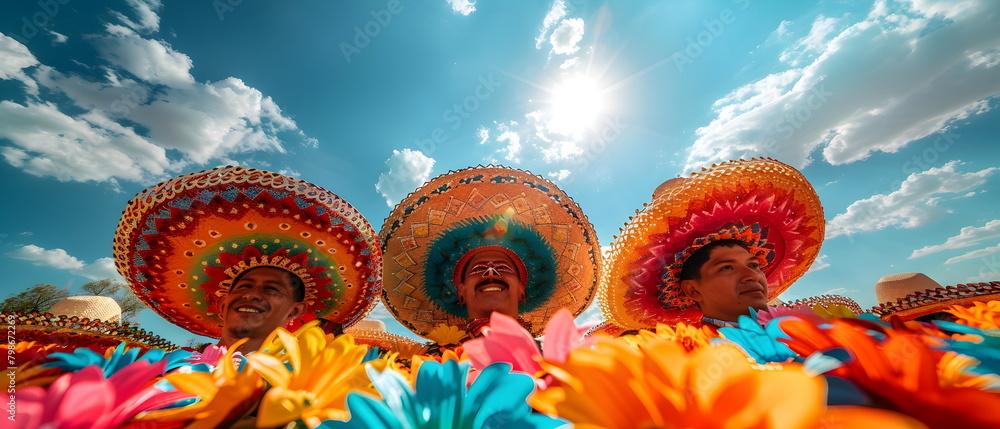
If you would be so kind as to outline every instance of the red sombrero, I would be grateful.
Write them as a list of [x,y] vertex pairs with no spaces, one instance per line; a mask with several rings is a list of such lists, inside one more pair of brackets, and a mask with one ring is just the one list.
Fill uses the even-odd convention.
[[769,285],[769,299],[774,299],[806,271],[818,254],[824,235],[825,225],[822,207],[816,192],[802,174],[792,167],[771,158],[732,161],[716,165],[685,178],[672,179],[659,186],[653,198],[624,228],[614,244],[601,282],[602,310],[607,318],[625,329],[655,328],[657,322],[670,324],[699,322],[702,315],[694,302],[681,292],[678,277],[684,261],[697,249],[715,240],[733,238],[743,240],[762,261]]
[[472,250],[497,249],[512,255],[526,286],[525,296],[519,308],[520,314],[536,335],[540,335],[548,320],[563,306],[578,316],[593,299],[601,264],[601,253],[594,229],[578,205],[550,181],[523,171],[504,167],[481,166],[452,172],[434,178],[409,195],[396,206],[384,223],[380,233],[385,257],[386,286],[383,292],[383,301],[396,318],[413,332],[425,337],[439,325],[465,327],[468,321],[466,308],[460,303],[454,280],[463,260]]
[[347,326],[363,317],[375,304],[381,288],[381,252],[374,232],[367,220],[353,207],[335,194],[315,185],[276,173],[239,167],[223,167],[170,179],[140,193],[127,206],[116,231],[114,250],[116,265],[139,297],[164,318],[194,333],[217,338],[221,335],[222,322],[218,315],[218,307],[234,279],[245,270],[261,265],[287,269],[302,278],[306,291],[306,310],[298,324],[319,317]]

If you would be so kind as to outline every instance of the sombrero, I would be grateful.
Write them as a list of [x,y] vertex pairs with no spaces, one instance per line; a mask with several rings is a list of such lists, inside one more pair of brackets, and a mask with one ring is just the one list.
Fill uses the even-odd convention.
[[811,308],[816,307],[831,308],[839,306],[843,307],[850,311],[855,315],[859,315],[865,312],[857,302],[851,298],[833,294],[823,294],[825,295],[814,296],[796,300],[789,302],[781,303],[780,305],[787,308]]
[[876,297],[881,304],[871,310],[885,321],[893,314],[906,321],[930,314],[944,311],[953,306],[971,307],[975,302],[986,302],[1000,299],[1000,281],[956,285],[944,287],[923,273],[901,273],[886,275],[879,279],[875,286]]
[[175,350],[177,346],[166,340],[129,323],[121,321],[121,308],[113,298],[102,296],[71,296],[58,301],[45,313],[19,311],[3,313],[4,319],[14,324],[18,341],[33,342],[39,345],[57,345],[60,350],[72,350],[78,347],[84,347],[103,353],[107,348],[117,346],[124,341],[127,348]]
[[117,229],[114,242],[114,255],[117,268],[137,294],[151,308],[169,321],[196,334],[217,338],[221,335],[222,321],[218,315],[219,307],[235,278],[244,271],[261,266],[283,268],[302,278],[306,291],[304,316],[291,324],[290,329],[317,317],[347,326],[362,318],[375,304],[381,288],[381,252],[370,224],[355,208],[336,195],[318,186],[276,173],[240,167],[221,167],[171,179],[139,193],[127,205]]
[[518,311],[535,336],[540,334],[550,317],[562,306],[578,316],[593,299],[601,264],[601,254],[595,231],[578,205],[550,181],[523,171],[499,166],[479,166],[448,173],[434,178],[409,195],[396,206],[384,223],[380,235],[385,256],[385,286],[382,299],[398,321],[415,333],[425,337],[438,325],[466,327],[468,312],[460,302],[453,280],[461,258],[471,250],[489,246],[502,248],[517,256],[524,265],[526,292]]
[[654,329],[657,323],[699,323],[702,315],[695,302],[684,295],[679,286],[679,275],[684,262],[697,249],[715,240],[730,238],[743,240],[761,260],[769,284],[768,299],[774,299],[806,271],[817,256],[824,236],[825,224],[822,207],[815,191],[802,174],[790,166],[769,158],[733,161],[715,165],[684,178],[671,179],[658,187],[651,201],[628,222],[614,243],[601,282],[601,306],[606,318],[626,329]]

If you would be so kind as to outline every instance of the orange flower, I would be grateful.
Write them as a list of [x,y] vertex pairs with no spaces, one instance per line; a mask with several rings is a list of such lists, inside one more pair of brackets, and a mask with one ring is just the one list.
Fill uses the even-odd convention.
[[956,323],[958,323],[982,329],[1000,329],[1000,301],[990,301],[985,303],[981,302],[975,302],[972,307],[953,306],[945,311],[953,315],[957,318]]
[[946,353],[927,347],[927,337],[909,331],[887,329],[877,338],[847,319],[832,319],[823,328],[801,319],[789,318],[780,322],[781,329],[793,339],[786,342],[794,350],[804,356],[834,348],[843,348],[850,352],[852,358],[834,372],[851,380],[869,394],[877,405],[889,407],[916,418],[931,427],[1000,427],[1000,415],[994,412],[1000,405],[1000,395],[968,386],[981,385],[982,379],[964,373],[964,369],[975,361],[946,357]]
[[529,399],[533,406],[543,411],[554,410],[555,414],[574,422],[579,427],[633,428],[646,427],[688,427],[711,428],[763,427],[784,428],[809,427],[824,415],[825,384],[822,379],[807,375],[800,365],[771,366],[769,371],[756,370],[743,352],[731,345],[703,348],[689,354],[681,345],[663,338],[647,338],[640,351],[622,342],[602,337],[592,349],[574,350],[565,364],[557,364],[547,361],[542,364],[561,383]]

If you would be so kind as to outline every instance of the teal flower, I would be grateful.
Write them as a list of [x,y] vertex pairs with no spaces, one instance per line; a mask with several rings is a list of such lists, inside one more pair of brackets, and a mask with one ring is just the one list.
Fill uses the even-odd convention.
[[777,340],[790,338],[781,330],[777,322],[783,318],[771,319],[766,326],[761,326],[754,317],[740,316],[738,320],[739,327],[723,327],[718,330],[726,339],[713,339],[713,343],[728,341],[737,345],[749,356],[753,358],[759,365],[771,362],[786,362],[792,360],[802,360],[788,346]]
[[532,412],[525,399],[535,387],[531,376],[510,372],[510,364],[495,363],[485,368],[470,387],[465,388],[469,365],[449,360],[443,363],[430,361],[422,363],[416,378],[416,389],[411,388],[405,377],[390,368],[381,373],[369,368],[368,373],[375,387],[384,399],[378,400],[354,392],[346,398],[351,417],[349,421],[324,421],[320,428],[391,428],[396,429],[467,428],[553,428],[568,424],[564,420]]
[[74,372],[91,365],[96,365],[102,369],[105,377],[109,377],[123,368],[137,361],[145,361],[150,363],[165,362],[164,373],[189,364],[183,360],[191,357],[191,352],[183,350],[176,350],[168,353],[159,349],[152,349],[140,355],[141,349],[137,348],[125,349],[125,343],[121,342],[108,358],[90,349],[81,347],[77,349],[72,353],[54,353],[48,356],[55,360],[47,363],[42,367],[51,368],[58,368],[66,372]]

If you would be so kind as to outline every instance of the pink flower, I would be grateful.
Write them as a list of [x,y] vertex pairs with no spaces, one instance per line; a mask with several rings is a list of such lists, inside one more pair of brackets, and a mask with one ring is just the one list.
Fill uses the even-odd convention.
[[[563,363],[570,351],[578,347],[590,345],[597,338],[583,338],[588,326],[578,327],[569,311],[563,308],[558,311],[545,328],[544,356],[530,332],[525,329],[514,319],[508,316],[494,312],[491,316],[489,327],[484,330],[482,337],[467,341],[463,345],[464,351],[476,369],[481,370],[495,362],[504,362],[512,365],[512,371],[524,373],[537,378],[544,373],[540,363],[543,357],[549,361]],[[550,380],[550,376],[536,381],[540,389],[546,388]]]
[[106,380],[99,366],[87,366],[76,372],[64,374],[46,389],[36,386],[25,387],[15,392],[18,410],[15,423],[17,428],[57,427],[61,429],[86,428],[116,428],[140,412],[156,409],[189,397],[187,393],[177,391],[165,392],[153,386],[152,382],[163,372],[166,363],[161,361],[154,364],[141,360],[124,367]]

